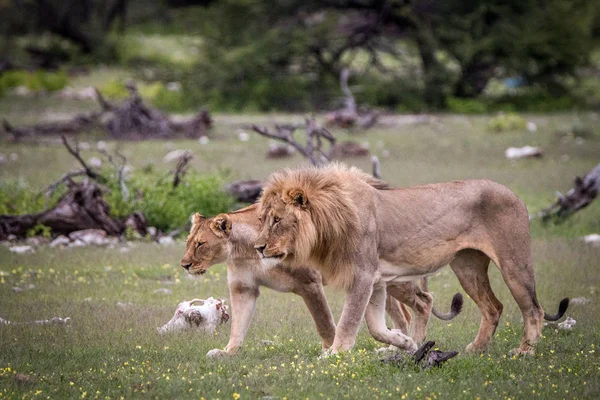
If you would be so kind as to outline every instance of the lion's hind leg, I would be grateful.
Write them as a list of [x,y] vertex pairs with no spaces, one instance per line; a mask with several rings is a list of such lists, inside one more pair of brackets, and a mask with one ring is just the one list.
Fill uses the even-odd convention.
[[496,297],[491,288],[488,275],[489,257],[477,250],[466,249],[458,252],[455,258],[450,265],[463,288],[471,298],[476,302],[481,314],[481,321],[479,330],[475,339],[466,348],[466,352],[481,352],[487,347],[498,325],[503,308],[502,304]]
[[541,331],[543,326],[544,312],[537,299],[535,288],[535,281],[533,268],[530,260],[518,260],[518,257],[508,257],[499,259],[499,266],[505,282],[510,290],[522,313],[524,326],[524,330],[522,340],[520,346],[511,352],[520,355],[532,355],[535,351],[535,346],[541,336]]

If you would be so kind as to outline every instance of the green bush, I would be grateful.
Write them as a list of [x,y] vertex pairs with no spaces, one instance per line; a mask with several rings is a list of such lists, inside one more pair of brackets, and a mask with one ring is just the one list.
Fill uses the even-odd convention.
[[0,181],[0,215],[6,214],[13,215],[17,215],[31,213],[37,213],[45,210],[50,205],[55,204],[64,191],[58,190],[48,199],[38,191],[35,190],[22,181],[18,180],[7,179]]
[[157,184],[158,176],[149,174],[135,176],[126,183],[131,195],[137,194],[134,199],[124,200],[119,186],[116,180],[107,183],[111,193],[105,194],[105,199],[111,208],[111,214],[119,218],[123,218],[135,211],[140,211],[146,216],[149,226],[154,226],[163,231],[168,231],[184,227],[192,213],[197,212],[207,215],[213,215],[230,210],[234,203],[232,198],[221,190],[225,182],[223,176],[217,175],[201,176],[190,172],[178,187],[172,188],[170,180],[163,180]]
[[113,80],[100,87],[99,89],[102,95],[110,99],[124,99],[128,97],[129,93],[123,82],[117,80]]
[[488,128],[493,131],[498,132],[514,130],[520,130],[525,129],[527,124],[526,120],[519,115],[515,113],[503,113],[491,119],[488,124]]
[[6,93],[9,89],[20,86],[26,86],[31,92],[50,91],[57,91],[63,89],[68,83],[68,76],[62,71],[53,72],[41,70],[35,72],[31,72],[20,70],[16,70],[12,71],[7,71],[0,76],[0,94]]
[[489,112],[488,107],[486,103],[479,99],[465,99],[461,98],[449,97],[447,103],[448,111],[455,113],[464,114],[483,114]]

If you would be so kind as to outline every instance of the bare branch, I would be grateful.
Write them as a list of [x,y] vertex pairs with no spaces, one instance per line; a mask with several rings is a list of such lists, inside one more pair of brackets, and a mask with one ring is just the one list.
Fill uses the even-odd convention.
[[192,158],[193,158],[193,154],[190,152],[186,152],[179,158],[174,175],[172,186],[175,188],[180,184],[183,177],[187,173],[188,165]]
[[70,145],[65,135],[62,135],[61,138],[64,145],[67,149],[71,155],[72,155],[77,159],[84,169],[87,176],[95,180],[103,183],[106,182],[106,179],[91,169],[85,162],[81,156],[79,148],[77,142],[74,148]]
[[371,158],[372,164],[372,174],[374,178],[380,179],[381,177],[380,168],[380,164],[379,160],[377,156],[372,156],[372,160]]
[[99,149],[98,152],[105,156],[109,162],[113,165],[115,169],[115,173],[120,187],[122,196],[124,200],[128,200],[129,196],[129,191],[125,183],[124,175],[124,171],[126,164],[127,160],[125,156],[116,149],[115,150],[115,155],[120,158],[121,162],[120,164],[117,163],[109,152],[103,149]]
[[35,198],[39,198],[41,195],[45,195],[46,198],[48,198],[57,190],[59,186],[67,182],[72,182],[72,178],[78,176],[87,176],[87,172],[83,169],[71,171],[63,175],[60,179],[53,183],[49,185],[38,194]]

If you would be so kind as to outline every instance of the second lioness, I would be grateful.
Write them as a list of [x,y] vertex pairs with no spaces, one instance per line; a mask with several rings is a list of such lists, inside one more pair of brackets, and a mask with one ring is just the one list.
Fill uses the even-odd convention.
[[[317,270],[310,268],[292,268],[281,266],[267,269],[261,266],[253,245],[259,230],[259,223],[256,204],[248,207],[229,214],[220,214],[212,218],[206,218],[197,213],[193,217],[193,225],[187,240],[187,250],[180,264],[192,275],[203,274],[210,266],[227,261],[232,314],[231,336],[228,344],[224,350],[215,349],[209,352],[208,356],[235,354],[241,346],[253,316],[260,286],[265,286],[281,292],[292,292],[302,296],[315,322],[318,332],[322,339],[323,349],[330,348],[335,336],[335,324],[324,293],[321,275]],[[421,342],[425,338],[427,324],[431,311],[440,319],[449,320],[458,314],[462,306],[462,297],[459,293],[454,296],[450,314],[441,314],[432,308],[432,296],[426,291],[421,290],[415,282],[392,283],[388,288],[389,294],[386,307],[395,327],[407,333],[411,317],[403,304],[407,305],[413,310],[414,316],[411,332],[416,341]]]

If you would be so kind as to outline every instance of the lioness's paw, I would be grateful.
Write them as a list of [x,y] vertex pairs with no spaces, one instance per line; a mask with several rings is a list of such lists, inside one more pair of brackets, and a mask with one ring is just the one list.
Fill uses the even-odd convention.
[[221,358],[230,356],[230,353],[220,349],[213,349],[208,352],[206,356],[208,358]]
[[471,343],[465,348],[465,352],[468,353],[475,354],[484,352],[485,348],[483,348],[480,346],[475,345],[472,343]]

